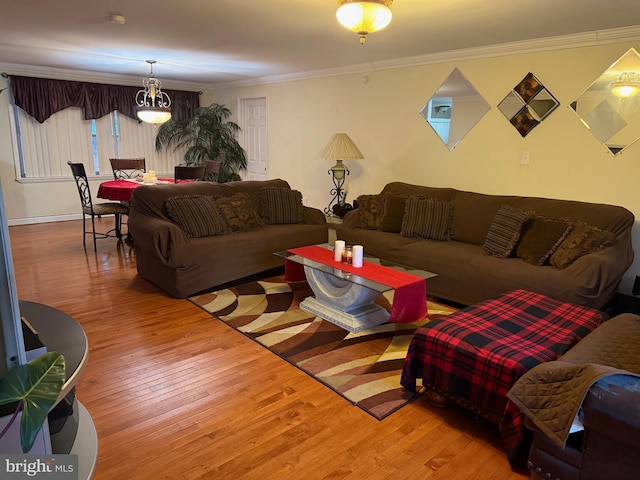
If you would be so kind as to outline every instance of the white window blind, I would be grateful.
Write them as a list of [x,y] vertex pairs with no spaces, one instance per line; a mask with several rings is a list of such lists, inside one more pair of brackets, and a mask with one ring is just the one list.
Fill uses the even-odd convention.
[[119,158],[145,157],[147,170],[155,170],[158,175],[173,176],[174,166],[183,162],[184,152],[163,151],[158,153],[155,149],[155,137],[157,127],[119,114],[115,112],[93,121],[84,119],[81,108],[68,108],[53,115],[42,124],[39,123],[19,108],[15,107],[14,111],[21,178],[41,179],[70,176],[70,170],[66,162],[84,163],[88,175],[112,175],[109,158]]

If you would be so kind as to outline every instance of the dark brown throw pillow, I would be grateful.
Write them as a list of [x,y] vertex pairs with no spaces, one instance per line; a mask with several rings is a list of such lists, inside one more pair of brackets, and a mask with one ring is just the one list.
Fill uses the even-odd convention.
[[384,199],[383,206],[383,212],[379,228],[379,230],[387,232],[400,233],[404,216],[406,201],[409,196],[402,196],[387,194]]
[[533,214],[523,225],[521,235],[516,247],[515,252],[516,256],[533,265],[539,266],[543,265],[546,261],[554,252],[572,229],[571,223],[567,221],[547,218],[543,216]]
[[502,205],[494,217],[488,231],[483,248],[489,255],[501,258],[506,258],[510,256],[514,249],[516,244],[520,238],[522,226],[529,217],[528,213],[514,207],[507,205]]
[[384,201],[385,195],[380,194],[378,195],[362,195],[357,198],[360,221],[360,229],[376,230],[380,228],[382,217],[384,210]]
[[219,211],[212,196],[202,195],[191,195],[189,196],[180,196],[172,197],[166,200],[165,205],[168,215],[189,237],[196,238],[224,234],[230,231]]
[[614,237],[612,233],[587,224],[583,222],[574,221],[572,230],[551,256],[548,263],[556,268],[563,269],[567,267],[580,257],[599,250],[613,243]]
[[405,213],[400,234],[405,237],[416,237],[424,239],[443,241],[447,241],[451,239],[451,231],[453,216],[453,203],[447,200],[441,200],[430,198],[423,196],[415,195],[409,197],[406,201]]
[[220,197],[216,198],[215,202],[225,221],[233,232],[246,231],[262,227],[265,224],[256,211],[251,203],[249,195],[245,193],[237,193],[227,197]]
[[296,224],[304,222],[304,212],[301,192],[287,188],[269,187],[264,187],[259,190],[260,203],[261,209],[261,216],[267,224]]

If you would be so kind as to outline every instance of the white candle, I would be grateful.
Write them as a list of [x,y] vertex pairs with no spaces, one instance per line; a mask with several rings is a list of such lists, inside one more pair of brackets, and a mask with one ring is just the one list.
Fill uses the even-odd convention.
[[353,257],[352,261],[353,267],[357,267],[359,268],[363,266],[363,246],[361,245],[354,245],[353,248]]
[[341,261],[342,255],[342,253],[345,247],[345,241],[341,240],[336,240],[334,246],[334,261]]

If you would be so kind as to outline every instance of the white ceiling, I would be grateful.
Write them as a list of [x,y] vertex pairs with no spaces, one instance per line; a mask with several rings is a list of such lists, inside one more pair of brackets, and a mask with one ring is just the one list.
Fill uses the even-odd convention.
[[[348,71],[375,67],[377,63],[463,49],[640,25],[640,0],[400,0],[395,0],[392,6],[393,20],[387,28],[369,36],[364,46],[359,45],[358,36],[339,25],[335,18],[337,0],[96,0],[20,0],[9,2],[5,0],[0,17],[0,67],[9,73],[13,69],[36,72],[32,76],[43,76],[48,72],[85,71],[97,76],[125,76],[134,81],[148,74],[147,59],[158,60],[153,72],[167,84],[188,83],[207,85],[218,83],[255,82],[319,71]],[[108,17],[111,12],[121,13],[127,19],[124,25],[110,23]]]

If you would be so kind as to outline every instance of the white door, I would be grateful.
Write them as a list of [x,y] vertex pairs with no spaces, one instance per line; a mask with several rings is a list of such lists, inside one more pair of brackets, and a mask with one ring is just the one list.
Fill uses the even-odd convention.
[[242,145],[245,150],[247,158],[247,171],[240,173],[244,180],[266,180],[268,177],[268,163],[266,127],[267,123],[266,98],[260,97],[261,98],[240,99],[240,110],[241,114],[240,121]]

